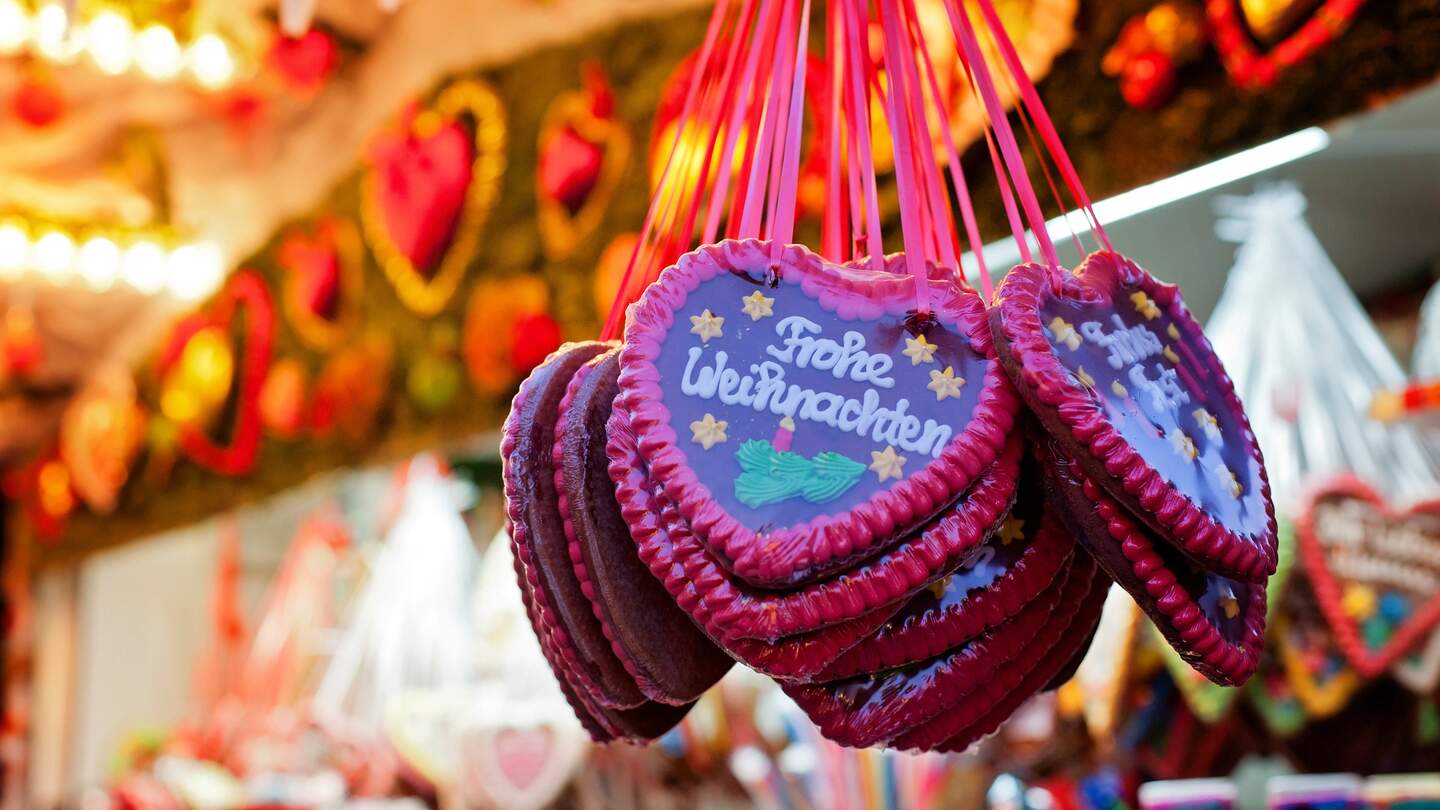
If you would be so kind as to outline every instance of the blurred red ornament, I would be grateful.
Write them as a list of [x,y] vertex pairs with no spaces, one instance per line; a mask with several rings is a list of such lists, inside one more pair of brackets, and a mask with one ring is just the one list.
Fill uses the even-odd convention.
[[6,373],[21,376],[29,374],[36,370],[43,359],[44,354],[42,342],[35,324],[33,313],[30,309],[22,307],[12,307],[6,311],[3,326],[3,333],[0,333],[0,360]]
[[287,358],[277,362],[271,370],[260,392],[258,405],[262,423],[269,432],[282,438],[295,438],[303,429],[308,409],[308,376],[303,366],[296,360]]
[[313,93],[322,87],[333,72],[339,60],[339,51],[332,37],[324,31],[313,28],[298,37],[278,35],[269,55],[270,64],[291,89],[302,93]]
[[541,153],[538,167],[540,188],[545,196],[558,202],[572,215],[578,211],[597,183],[604,156],[603,146],[587,140],[573,128],[564,128],[553,134]]
[[54,123],[63,116],[67,108],[67,102],[59,86],[48,74],[33,71],[26,75],[12,96],[12,108],[17,118],[27,125],[36,128],[44,128]]
[[525,315],[516,320],[512,327],[510,361],[515,372],[524,375],[540,363],[561,345],[563,338],[561,327],[550,315],[542,312]]
[[1157,109],[1170,99],[1176,88],[1176,72],[1172,59],[1162,52],[1152,51],[1137,55],[1127,63],[1121,76],[1120,87],[1121,93],[1126,102],[1137,109],[1148,110]]
[[375,139],[370,152],[376,184],[376,200],[388,236],[398,253],[425,279],[431,279],[450,245],[460,220],[473,171],[474,148],[464,125],[459,120],[447,120],[432,112],[418,114],[413,111],[402,118],[399,129],[386,131]]

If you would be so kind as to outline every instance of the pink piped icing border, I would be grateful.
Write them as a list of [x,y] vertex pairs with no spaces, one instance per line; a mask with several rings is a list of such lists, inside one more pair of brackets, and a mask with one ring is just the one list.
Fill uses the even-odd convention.
[[[665,337],[691,291],[719,273],[762,270],[772,265],[770,242],[758,240],[727,240],[684,254],[629,310],[621,358],[620,395],[640,442],[640,453],[697,534],[738,577],[759,586],[789,586],[865,555],[935,513],[995,460],[1012,429],[1019,402],[994,354],[983,305],[976,293],[949,282],[931,281],[935,317],[966,338],[977,353],[991,360],[972,418],[930,465],[844,514],[818,516],[806,522],[761,534],[743,524],[715,502],[678,445],[655,365]],[[915,306],[914,280],[909,276],[875,274],[829,264],[803,246],[791,245],[782,250],[780,263],[786,284],[798,274],[801,290],[842,319],[873,319],[885,314],[904,315]]]
[[[659,486],[652,491],[645,483],[648,476],[623,410],[617,407],[608,425],[610,470],[622,511],[643,559],[688,614],[722,645],[743,638],[771,641],[849,621],[905,599],[947,573],[988,536],[1013,503],[1023,443],[1017,431],[990,468],[982,474],[956,507],[918,535],[859,570],[791,592],[755,590],[738,584],[701,543]],[[666,542],[673,544],[683,564],[671,565],[663,553]]]
[[1111,581],[1096,569],[1089,588],[1077,610],[1072,612],[1070,621],[1062,621],[1066,628],[1059,640],[1037,665],[1030,666],[1016,660],[1004,667],[1001,675],[985,685],[981,692],[940,717],[896,738],[892,743],[898,749],[962,752],[976,741],[993,732],[1027,700],[1059,674],[1087,641],[1099,620]]
[[1177,582],[1174,574],[1155,551],[1151,535],[1131,518],[1128,512],[1087,475],[1077,469],[1085,497],[1094,503],[1097,515],[1105,523],[1109,535],[1129,562],[1134,575],[1144,583],[1144,589],[1179,638],[1186,639],[1187,649],[1176,649],[1196,669],[1218,684],[1230,686],[1243,684],[1255,672],[1264,643],[1267,605],[1266,587],[1257,583],[1250,586],[1250,598],[1244,608],[1244,633],[1242,642],[1238,646],[1226,640],[1215,626],[1208,621],[1202,609]]
[[[1162,283],[1120,254],[1099,252],[1089,255],[1072,275],[1033,263],[1019,265],[1009,272],[1000,286],[991,317],[1001,355],[1012,354],[1019,371],[1021,394],[1033,408],[1053,416],[1069,431],[1070,437],[1107,471],[1106,486],[1119,485],[1115,496],[1136,503],[1138,514],[1191,556],[1211,563],[1215,571],[1259,583],[1274,572],[1277,559],[1277,532],[1269,484],[1260,449],[1233,385],[1200,326],[1185,307],[1177,287]],[[1044,336],[1038,310],[1045,295],[1063,296],[1088,303],[1106,303],[1109,294],[1089,279],[1138,286],[1158,304],[1194,344],[1203,347],[1202,356],[1227,407],[1239,417],[1244,439],[1259,468],[1259,481],[1266,510],[1265,534],[1257,537],[1239,534],[1222,525],[1165,480],[1094,405],[1083,388],[1072,382]]]
[[852,648],[826,668],[819,679],[831,680],[878,672],[934,657],[962,644],[1016,615],[1051,583],[1069,561],[1074,549],[1074,538],[1046,511],[1038,518],[1040,525],[1019,559],[992,583],[966,595],[963,601],[945,607],[939,616],[927,620],[910,616],[902,626],[882,626],[875,635]]
[[[1039,661],[1059,640],[1069,622],[1056,619],[1056,614],[1069,613],[1089,587],[1095,566],[1087,557],[1075,556],[1052,587],[1043,592],[1015,617],[955,650],[928,662],[912,666],[928,670],[927,681],[922,687],[902,690],[891,696],[883,711],[865,711],[866,705],[836,694],[837,685],[806,685],[782,684],[782,688],[801,708],[826,737],[843,745],[860,747],[885,744],[972,699],[972,695],[1001,676],[1010,662]],[[1012,688],[1021,679],[1017,676],[1005,689]]]
[[572,377],[557,408],[554,442],[551,453],[554,481],[557,494],[557,505],[567,543],[567,549],[574,573],[597,621],[613,652],[642,693],[653,699],[664,692],[638,664],[624,647],[604,611],[591,578],[571,516],[564,472],[564,448],[566,427],[572,403],[582,384],[594,372],[596,363],[609,356],[608,351],[583,364]]

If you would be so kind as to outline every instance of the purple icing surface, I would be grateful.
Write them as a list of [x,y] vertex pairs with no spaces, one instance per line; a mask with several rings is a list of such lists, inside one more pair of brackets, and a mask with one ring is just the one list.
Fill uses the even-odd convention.
[[[1169,331],[1174,324],[1162,307],[1151,310],[1154,317],[1148,319],[1130,295],[1144,294],[1137,285],[1119,285],[1113,306],[1045,296],[1039,311],[1041,323],[1055,357],[1106,414],[1119,432],[1170,484],[1219,523],[1252,535],[1265,534],[1269,518],[1261,480],[1261,465],[1250,450],[1246,431],[1224,400],[1204,363],[1197,362],[1178,327],[1174,338]],[[1074,349],[1056,334],[1057,317],[1070,326],[1081,341]],[[1117,337],[1109,346],[1097,342],[1096,336]],[[1242,491],[1235,496],[1228,475],[1232,474]],[[1081,370],[1092,382],[1080,378]]]
[[[828,310],[796,284],[764,285],[738,274],[723,273],[703,282],[691,293],[664,340],[656,365],[662,381],[662,402],[670,411],[681,451],[718,504],[751,529],[799,524],[819,515],[841,514],[904,480],[891,477],[882,482],[870,467],[873,453],[891,447],[906,460],[902,471],[907,475],[923,468],[964,428],[976,406],[987,363],[966,340],[934,322],[921,330],[927,342],[936,344],[933,360],[916,364],[902,352],[915,331],[903,315],[887,314],[874,318],[843,318]],[[789,450],[808,459],[821,452],[836,452],[866,467],[853,487],[819,504],[797,497],[755,508],[737,498],[735,480],[743,470],[735,455],[746,440],[774,441],[790,401],[800,405]],[[783,373],[784,390],[757,402],[766,408],[686,394],[682,387],[687,380],[698,385],[701,370],[723,368],[727,377],[761,384],[763,374]],[[804,356],[804,346],[787,347],[786,340],[800,322],[803,318],[821,331],[805,331],[803,336],[843,343],[851,331],[863,338],[863,348],[847,354],[816,350],[811,361],[840,356],[842,374],[776,358],[771,352],[793,351],[796,359]],[[691,439],[690,425],[708,415],[726,423],[726,439],[707,450]],[[932,372],[948,368],[965,380],[958,395],[941,400],[928,387]],[[867,361],[861,352],[890,358],[869,361],[890,368],[879,376],[893,381],[893,387],[881,387],[853,379]],[[704,341],[692,331],[691,317],[707,312],[723,318],[723,334]],[[744,298],[758,292],[773,300],[773,314],[754,319],[742,310]],[[807,389],[823,396],[814,399],[817,414],[834,407],[837,425],[804,416]],[[857,428],[841,429],[851,422],[864,423],[870,413],[881,415],[862,436]],[[927,449],[905,448],[900,443],[908,434],[912,444],[935,436]],[[874,410],[864,410],[867,389],[874,390]],[[853,399],[861,408],[840,403]],[[742,395],[757,389],[740,388]]]

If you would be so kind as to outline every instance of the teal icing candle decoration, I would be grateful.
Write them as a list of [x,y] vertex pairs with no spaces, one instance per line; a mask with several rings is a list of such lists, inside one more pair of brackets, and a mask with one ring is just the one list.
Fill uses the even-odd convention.
[[789,450],[795,423],[786,416],[772,441],[750,440],[744,442],[735,454],[742,471],[734,482],[735,498],[747,507],[757,508],[798,497],[811,504],[827,503],[844,494],[859,481],[868,466],[835,452],[826,450],[808,458]]

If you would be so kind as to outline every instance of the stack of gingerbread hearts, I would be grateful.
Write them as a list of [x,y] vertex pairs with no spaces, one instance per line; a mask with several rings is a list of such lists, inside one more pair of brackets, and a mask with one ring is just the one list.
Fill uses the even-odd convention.
[[1161,283],[1118,253],[1103,251],[1090,255],[1073,274],[1033,263],[1016,267],[1005,277],[990,315],[1000,359],[1045,433],[1032,450],[1044,466],[1054,506],[1102,567],[1127,590],[1186,661],[1218,684],[1241,684],[1254,672],[1264,638],[1267,580],[1276,567],[1276,526],[1260,450],[1228,376],[1175,287]]
[[605,430],[615,393],[616,346],[599,342],[567,343],[523,382],[504,428],[502,447],[507,516],[523,599],[544,654],[582,724],[596,740],[646,741],[659,736],[680,720],[696,698],[727,671],[732,663],[702,635],[640,562],[608,480]]
[[[620,341],[570,344],[543,363],[522,386],[505,429],[505,485],[517,566],[535,631],[573,706],[597,739],[649,739],[664,731],[735,660],[774,678],[829,738],[846,745],[960,751],[995,728],[1031,695],[1068,678],[1087,648],[1113,577],[1133,594],[1190,664],[1218,682],[1241,683],[1254,669],[1264,625],[1264,581],[1275,565],[1275,528],[1259,452],[1229,380],[1178,295],[1105,246],[1072,274],[1061,269],[963,2],[942,0],[993,127],[997,165],[1019,197],[1006,206],[1025,261],[992,297],[982,258],[979,293],[960,279],[953,199],[972,247],[980,242],[955,143],[930,129],[930,108],[942,99],[911,2],[835,0],[825,7],[829,97],[816,104],[831,146],[819,252],[792,244],[807,86],[809,1],[758,3],[719,3],[697,60],[677,132],[703,132],[699,175],[666,168],[604,333]],[[869,121],[878,105],[891,132],[904,252],[885,255]],[[976,3],[1067,186],[1086,199],[988,0]],[[875,25],[883,36],[885,83],[877,85],[868,34]],[[1031,262],[1024,226],[1033,230],[1044,261]]]

